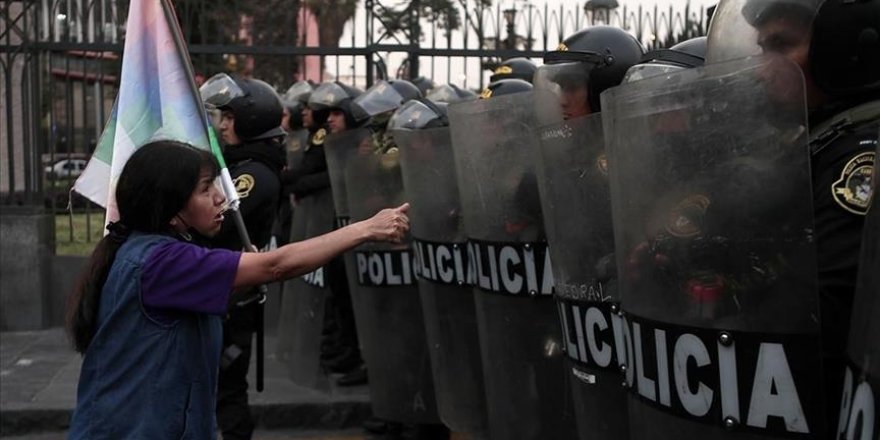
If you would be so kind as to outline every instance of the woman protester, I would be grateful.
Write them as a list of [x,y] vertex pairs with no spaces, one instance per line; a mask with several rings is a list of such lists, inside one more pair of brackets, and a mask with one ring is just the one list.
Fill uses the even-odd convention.
[[69,439],[171,438],[216,438],[214,409],[222,338],[222,318],[233,290],[299,276],[325,264],[337,255],[366,241],[400,241],[409,227],[408,204],[379,212],[376,216],[321,236],[263,253],[243,253],[221,249],[208,249],[199,245],[200,239],[211,237],[221,229],[226,198],[214,183],[220,169],[210,153],[173,141],[155,141],[137,150],[126,164],[115,188],[120,220],[107,225],[110,233],[98,243],[87,268],[68,303],[67,324],[76,350],[84,355],[77,393],[77,404],[69,431]]

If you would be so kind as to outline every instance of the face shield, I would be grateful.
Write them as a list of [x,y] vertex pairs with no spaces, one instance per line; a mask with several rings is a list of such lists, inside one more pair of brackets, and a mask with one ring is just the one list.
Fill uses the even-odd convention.
[[380,81],[364,93],[353,100],[352,111],[353,115],[357,121],[362,121],[375,116],[397,109],[405,99],[402,95],[395,90],[387,81]]
[[[706,63],[716,63],[754,55],[767,54],[782,55],[801,65],[805,63],[805,58],[809,50],[810,37],[812,32],[812,21],[821,0],[722,0],[718,7],[709,30]],[[802,61],[795,57],[804,57]]]
[[226,106],[234,99],[245,96],[244,92],[232,78],[226,74],[222,73],[213,76],[204,83],[199,89],[201,97],[204,103],[211,107],[218,108]]
[[634,65],[628,69],[622,81],[623,84],[629,83],[656,76],[666,75],[683,70],[686,67],[661,63],[650,62],[649,63]]
[[434,108],[431,104],[416,100],[410,100],[402,106],[392,115],[388,125],[388,130],[401,129],[422,129],[431,126],[444,126],[449,124],[446,118],[438,108]]
[[305,103],[307,101],[309,94],[313,91],[313,87],[306,81],[298,81],[289,88],[284,94],[282,98],[284,101]]
[[328,82],[322,84],[309,94],[308,106],[313,110],[324,110],[336,107],[343,100],[349,96],[344,89],[335,82]]
[[444,84],[434,88],[427,94],[426,98],[434,102],[438,102],[453,103],[475,98],[476,98],[476,94],[470,94],[465,91],[458,90],[450,84]]
[[534,80],[534,87],[536,91],[546,91],[555,95],[559,102],[564,119],[569,119],[591,113],[589,101],[589,84],[591,71],[597,64],[584,62],[569,62],[557,64],[546,64],[538,68]]

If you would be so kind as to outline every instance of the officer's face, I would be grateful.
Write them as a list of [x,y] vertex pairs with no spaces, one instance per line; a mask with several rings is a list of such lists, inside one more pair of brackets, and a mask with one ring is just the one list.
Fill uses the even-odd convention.
[[346,130],[347,126],[345,120],[345,116],[343,112],[339,110],[331,110],[328,117],[328,126],[331,133],[338,133]]
[[283,114],[281,122],[281,125],[284,130],[289,132],[292,131],[292,130],[290,126],[290,112],[285,106],[283,109]]
[[235,121],[234,114],[228,111],[223,111],[220,123],[221,138],[226,145],[238,145],[242,143],[235,131],[234,126]]
[[809,50],[811,38],[811,31],[809,23],[787,17],[780,17],[768,21],[759,27],[758,44],[762,49],[764,53],[781,55],[798,65],[803,71],[807,72]]
[[312,114],[312,110],[307,106],[302,109],[303,126],[308,129],[314,127],[314,120]]
[[560,97],[560,104],[562,108],[563,116],[565,120],[587,115],[591,113],[590,107],[588,101],[588,91],[586,87],[563,87]]
[[[802,17],[790,17],[782,16],[770,19],[758,26],[758,44],[765,54],[779,55],[796,64],[801,70],[807,94],[808,103],[811,108],[818,106],[824,98],[813,81],[809,64],[809,53],[812,31],[811,24]],[[763,77],[769,83],[768,91],[775,96],[796,96],[800,92],[795,87],[799,88],[801,82],[800,78],[791,77],[790,69],[773,69],[771,63],[769,71],[764,73]]]
[[220,230],[224,218],[223,214],[225,201],[225,197],[220,189],[214,184],[215,178],[207,171],[203,171],[197,185],[184,208],[171,221],[172,226],[179,232],[186,231],[188,225],[199,233],[207,237],[215,236]]

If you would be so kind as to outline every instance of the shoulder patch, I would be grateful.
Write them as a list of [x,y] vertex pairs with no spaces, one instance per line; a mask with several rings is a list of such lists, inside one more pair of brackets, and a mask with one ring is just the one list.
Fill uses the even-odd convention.
[[855,156],[847,162],[842,171],[839,179],[833,183],[831,189],[834,200],[845,210],[858,215],[866,215],[871,203],[874,176],[875,152],[864,152]]
[[241,174],[232,181],[240,198],[247,198],[255,186],[255,181],[254,177],[250,174]]
[[321,145],[324,143],[326,136],[326,131],[324,128],[320,128],[322,129],[317,130],[314,135],[312,139],[312,143],[315,145]]

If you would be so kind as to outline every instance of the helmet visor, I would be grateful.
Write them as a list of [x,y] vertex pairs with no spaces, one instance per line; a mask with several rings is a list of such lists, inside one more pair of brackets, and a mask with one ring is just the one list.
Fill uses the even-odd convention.
[[322,84],[313,91],[309,97],[308,102],[308,106],[314,110],[323,110],[337,107],[344,99],[348,98],[348,95],[344,89],[335,82],[327,82]]
[[628,69],[622,81],[623,84],[629,83],[656,76],[665,75],[685,69],[681,66],[652,62],[648,63],[635,65]]
[[207,80],[200,88],[200,94],[203,102],[216,108],[224,107],[230,103],[233,99],[245,96],[244,92],[230,76],[224,73],[220,73]]
[[426,127],[434,121],[442,122],[443,117],[441,114],[424,103],[416,100],[411,100],[406,103],[397,110],[390,119],[388,127],[389,130],[398,129],[421,129]]
[[787,56],[795,55],[801,50],[809,47],[812,24],[820,0],[722,0],[714,16],[709,30],[706,63],[716,63],[764,53]]
[[440,102],[453,103],[475,98],[476,98],[476,94],[471,93],[467,91],[459,89],[449,84],[444,84],[434,88],[427,94],[426,98],[434,102]]
[[364,93],[355,98],[353,102],[352,111],[356,119],[359,121],[396,109],[402,104],[405,98],[399,93],[386,81],[380,81]]
[[307,102],[309,95],[313,90],[311,84],[306,81],[298,81],[291,86],[285,93],[283,96],[283,100],[290,102]]

